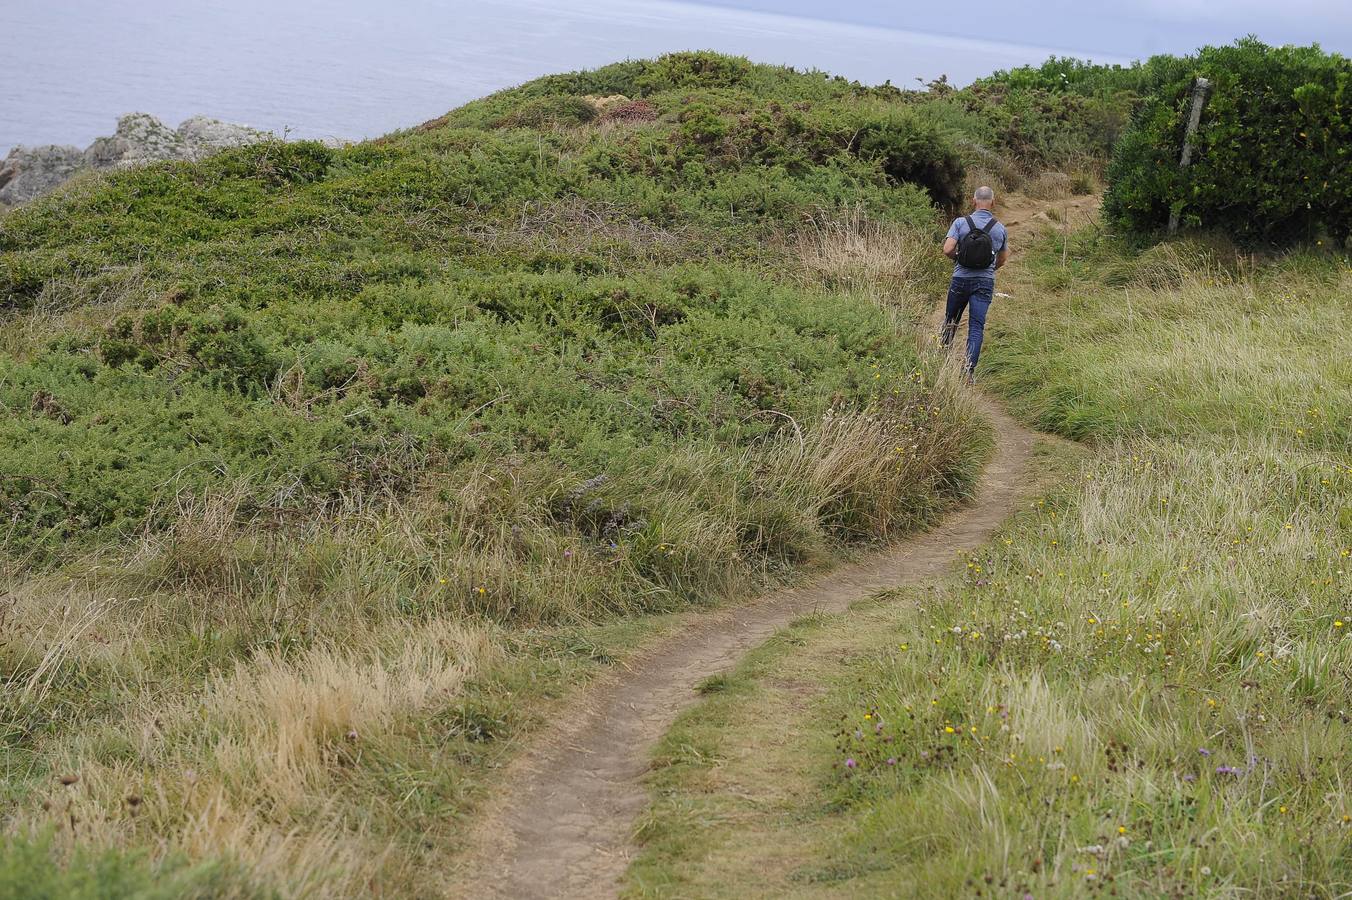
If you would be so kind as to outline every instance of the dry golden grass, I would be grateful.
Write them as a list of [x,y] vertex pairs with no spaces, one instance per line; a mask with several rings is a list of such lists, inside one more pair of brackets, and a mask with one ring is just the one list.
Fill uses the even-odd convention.
[[[456,621],[392,622],[372,634],[353,633],[343,645],[318,645],[291,655],[270,648],[207,678],[198,691],[162,694],[151,681],[125,686],[138,698],[123,708],[121,720],[67,739],[47,760],[51,770],[79,778],[70,786],[56,781],[13,814],[9,828],[53,827],[65,842],[87,848],[157,846],[157,856],[182,854],[194,859],[235,858],[289,896],[363,896],[373,883],[401,883],[402,854],[397,836],[368,833],[351,779],[364,754],[378,753],[405,726],[452,703],[466,680],[490,668],[503,652],[485,629]],[[69,652],[73,631],[57,634],[48,654]],[[121,743],[121,753],[105,752],[109,741]],[[40,690],[27,700],[40,705]]]
[[792,248],[805,278],[824,287],[862,293],[894,303],[900,300],[908,306],[922,301],[922,295],[933,286],[942,266],[934,249],[932,236],[925,232],[871,219],[862,209],[856,208],[842,215],[824,218],[797,233]]
[[0,353],[16,361],[27,361],[44,349],[53,336],[102,327],[122,312],[132,308],[159,302],[160,298],[148,279],[137,266],[109,270],[94,278],[68,277],[51,279],[21,316],[0,311]]

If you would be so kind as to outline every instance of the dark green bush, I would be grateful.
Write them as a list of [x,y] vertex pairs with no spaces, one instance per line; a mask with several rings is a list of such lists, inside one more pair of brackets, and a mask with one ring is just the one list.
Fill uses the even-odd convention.
[[1136,97],[1127,91],[1087,95],[1068,90],[1051,90],[1041,87],[1023,87],[1017,78],[1013,84],[992,81],[980,82],[941,101],[959,106],[976,117],[977,129],[967,134],[975,142],[1021,162],[1032,168],[1055,166],[1086,158],[1107,158],[1119,136],[1129,123]]
[[935,203],[946,208],[954,206],[962,199],[964,167],[956,149],[936,128],[911,120],[869,121],[857,129],[854,150],[861,158],[877,161],[886,175],[897,183],[915,183],[925,188]]
[[112,323],[100,345],[100,351],[106,363],[112,366],[134,363],[149,371],[161,366],[170,366],[194,372],[212,383],[247,392],[265,388],[276,375],[276,366],[267,349],[241,310],[234,308],[214,308],[197,314],[171,305],[148,312],[120,317]]
[[[637,93],[638,80],[653,64],[651,60],[628,60],[611,64],[594,70],[545,76],[515,89],[524,96],[560,95],[564,94],[608,96],[618,94],[631,96]],[[495,96],[510,96],[513,92],[509,91]]]
[[335,151],[316,141],[297,141],[293,142],[269,141],[227,151],[212,158],[206,165],[229,178],[255,178],[268,185],[302,184],[322,180],[333,161]]
[[1129,65],[1099,64],[1074,58],[1053,56],[1039,66],[1025,66],[996,72],[974,83],[978,86],[1000,86],[1014,90],[1035,90],[1053,94],[1074,94],[1082,96],[1116,96],[1124,94],[1138,94],[1147,89],[1156,81],[1158,68],[1169,64],[1175,57],[1157,56],[1145,63],[1136,62]]
[[[1270,47],[1252,38],[1230,46],[1205,48],[1179,66],[1158,70],[1161,77],[1118,147],[1111,166],[1105,212],[1113,223],[1130,234],[1151,235],[1163,229],[1172,211],[1178,212],[1185,227],[1223,230],[1245,243],[1281,244],[1330,236],[1340,242],[1352,234],[1352,85],[1352,60],[1311,47]],[[1178,161],[1194,77],[1206,76],[1213,86],[1196,139],[1191,166],[1180,170]]]

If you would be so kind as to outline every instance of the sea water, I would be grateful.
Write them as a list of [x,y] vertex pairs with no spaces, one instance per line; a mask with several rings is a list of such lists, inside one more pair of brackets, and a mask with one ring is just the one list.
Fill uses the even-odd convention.
[[174,125],[198,113],[295,137],[360,139],[421,123],[478,96],[548,73],[573,70],[680,49],[712,49],[746,55],[758,61],[821,69],[866,82],[908,85],[946,73],[957,84],[1010,65],[1041,62],[1054,52],[1048,48],[957,39],[921,33],[659,0],[148,0],[4,0],[0,61],[0,157],[14,144],[87,144],[98,135],[111,133],[120,114],[144,110]]

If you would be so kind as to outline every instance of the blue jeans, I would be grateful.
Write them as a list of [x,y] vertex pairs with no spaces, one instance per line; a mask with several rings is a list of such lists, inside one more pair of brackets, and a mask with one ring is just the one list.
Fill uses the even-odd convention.
[[970,315],[968,331],[966,369],[969,373],[975,370],[979,357],[983,339],[987,313],[993,299],[994,279],[985,277],[967,277],[953,276],[948,293],[945,316],[941,339],[944,348],[950,345],[965,310],[970,306]]

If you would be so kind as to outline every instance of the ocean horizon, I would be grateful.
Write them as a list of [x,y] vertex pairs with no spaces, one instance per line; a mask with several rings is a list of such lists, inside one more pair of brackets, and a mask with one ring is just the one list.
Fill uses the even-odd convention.
[[1128,61],[1064,48],[987,41],[665,0],[598,0],[582,8],[557,0],[505,0],[491,4],[414,0],[382,9],[354,0],[234,0],[184,4],[166,0],[137,0],[122,5],[14,0],[7,11],[8,51],[0,60],[0,82],[12,87],[0,97],[0,158],[15,145],[73,144],[81,147],[114,130],[118,115],[146,111],[173,126],[194,115],[204,115],[296,138],[358,140],[413,126],[478,97],[550,73],[576,70],[683,49],[712,49],[803,69],[821,69],[866,83],[908,86],[943,75],[959,85],[1001,68],[1040,62],[1052,55],[1092,56],[1098,62]]

